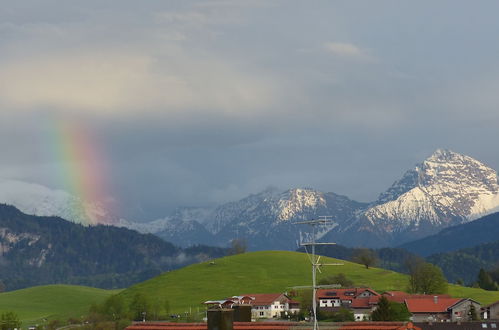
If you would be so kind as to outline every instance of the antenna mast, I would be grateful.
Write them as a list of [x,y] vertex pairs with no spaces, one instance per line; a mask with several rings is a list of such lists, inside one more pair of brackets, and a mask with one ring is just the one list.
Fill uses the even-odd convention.
[[[312,226],[312,235],[311,242],[302,243],[299,245],[304,246],[312,265],[312,289],[313,295],[312,299],[313,317],[313,329],[315,330],[319,329],[317,318],[317,311],[316,290],[323,286],[318,286],[316,282],[316,274],[317,270],[320,272],[319,266],[329,266],[344,265],[340,263],[319,263],[320,257],[316,258],[315,249],[316,245],[334,245],[337,243],[322,243],[316,242],[316,226],[322,225],[326,225],[332,222],[332,216],[319,216],[319,218],[315,220],[310,220],[306,221],[296,222],[293,224],[304,224]],[[311,246],[311,254],[308,253],[307,246]]]

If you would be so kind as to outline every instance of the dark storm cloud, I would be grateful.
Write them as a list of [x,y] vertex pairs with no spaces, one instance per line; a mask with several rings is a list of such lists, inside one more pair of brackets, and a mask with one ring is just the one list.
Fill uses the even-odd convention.
[[0,146],[2,153],[1,176],[21,178],[61,188],[53,173],[59,166],[52,149],[50,137],[53,121],[76,121],[92,134],[109,165],[113,193],[122,203],[125,217],[159,218],[177,206],[205,206],[240,198],[270,186],[280,187],[309,186],[369,202],[407,170],[441,146],[469,154],[499,169],[499,156],[494,151],[498,121],[499,45],[496,41],[496,2],[481,2],[481,6],[456,1],[404,3],[397,1],[369,2],[306,2],[186,1],[115,2],[89,1],[81,3],[31,1],[6,5],[0,16]]

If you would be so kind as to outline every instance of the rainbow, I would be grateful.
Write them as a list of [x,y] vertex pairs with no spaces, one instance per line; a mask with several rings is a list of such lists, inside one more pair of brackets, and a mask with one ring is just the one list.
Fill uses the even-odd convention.
[[93,134],[80,123],[76,124],[74,121],[62,120],[57,120],[56,131],[56,157],[61,165],[59,175],[61,180],[63,181],[64,189],[76,197],[78,201],[71,203],[73,218],[82,223],[88,225],[100,223],[108,223],[112,220],[107,218],[111,213],[106,204],[109,199],[107,179],[104,157],[100,151],[99,145],[95,140]]

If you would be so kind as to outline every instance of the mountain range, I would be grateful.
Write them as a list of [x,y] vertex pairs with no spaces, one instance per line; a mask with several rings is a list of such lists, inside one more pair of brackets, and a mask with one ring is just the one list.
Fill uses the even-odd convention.
[[[326,193],[309,188],[295,188],[282,192],[275,189],[269,189],[235,202],[227,203],[211,210],[185,210],[163,220],[166,229],[154,232],[159,236],[178,244],[185,242],[182,238],[186,227],[195,228],[190,234],[196,233],[197,239],[202,239],[203,243],[223,245],[234,238],[245,238],[252,250],[274,249],[295,249],[300,241],[306,240],[310,228],[293,225],[296,221],[313,219],[323,215],[332,215],[331,224],[318,229],[318,240],[336,242],[346,246],[358,246],[379,247],[394,246],[434,234],[445,228],[470,222],[484,215],[497,211],[499,207],[499,188],[497,171],[470,157],[448,150],[438,149],[428,158],[408,171],[372,203],[362,203],[334,193]],[[191,236],[190,241],[196,240]]]
[[227,249],[197,246],[186,249],[179,248],[151,234],[141,234],[133,230],[104,225],[85,226],[67,221],[57,217],[43,217],[24,214],[14,207],[0,204],[0,279],[8,290],[43,284],[59,283],[88,285],[105,288],[121,288],[149,278],[166,271],[197,262],[226,255]]
[[[362,203],[332,192],[323,192],[310,188],[295,188],[284,191],[269,189],[234,202],[230,202],[211,209],[197,208],[181,208],[164,218],[145,223],[130,221],[110,216],[98,221],[154,234],[177,245],[186,246],[200,243],[226,247],[233,238],[245,239],[250,250],[283,249],[295,250],[300,243],[309,239],[310,227],[294,224],[295,221],[315,219],[319,216],[332,216],[332,221],[328,225],[318,228],[317,236],[319,240],[336,242],[348,246],[363,246],[374,247],[395,246],[434,234],[445,228],[469,222],[499,209],[499,185],[496,171],[471,157],[448,150],[438,149],[429,157],[408,171],[388,189],[380,194],[377,200],[370,203]],[[67,213],[68,206],[67,202],[58,202],[49,193],[43,198],[26,198],[19,194],[14,197],[3,189],[0,182],[0,200],[19,207],[24,212],[41,215],[58,215],[76,222],[81,221]]]

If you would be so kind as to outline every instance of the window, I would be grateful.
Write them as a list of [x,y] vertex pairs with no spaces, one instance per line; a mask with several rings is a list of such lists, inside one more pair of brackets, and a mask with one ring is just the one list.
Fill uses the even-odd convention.
[[264,316],[264,312],[261,311],[260,314],[260,316]]

